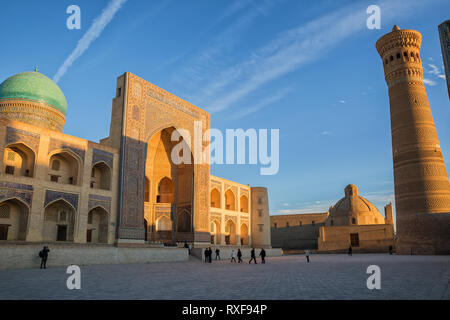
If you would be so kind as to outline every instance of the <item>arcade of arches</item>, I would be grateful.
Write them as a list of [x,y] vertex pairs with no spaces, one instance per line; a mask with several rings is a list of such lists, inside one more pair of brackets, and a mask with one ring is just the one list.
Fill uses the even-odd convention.
[[[178,156],[183,157],[189,156],[191,160],[191,164],[182,163],[176,165],[172,160],[171,153],[177,151],[173,149],[178,143],[178,141],[171,141],[172,133],[176,130],[173,126],[162,130],[156,133],[150,138],[147,148],[147,156],[145,168],[145,220],[147,221],[146,230],[146,241],[174,241],[172,242],[192,241],[193,237],[192,218],[193,180],[194,171],[192,155],[183,155],[181,150]],[[185,143],[186,149],[183,150],[189,149]],[[184,144],[184,140],[180,143]]]

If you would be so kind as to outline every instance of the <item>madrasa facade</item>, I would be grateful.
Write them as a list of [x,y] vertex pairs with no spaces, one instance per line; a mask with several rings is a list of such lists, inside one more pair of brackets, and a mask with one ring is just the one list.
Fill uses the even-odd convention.
[[[203,138],[210,127],[209,113],[128,72],[117,78],[116,94],[113,101],[109,136],[97,143],[63,133],[67,109],[67,101],[62,91],[53,81],[37,71],[13,75],[0,84],[0,240],[7,241],[44,242],[101,243],[128,246],[162,243],[171,244],[188,242],[200,248],[208,245],[271,247],[267,188],[253,187],[210,175],[209,161],[192,161],[196,154],[208,154],[209,138],[193,144],[181,133],[177,142],[171,137],[182,130],[193,138],[200,133]],[[186,161],[173,161],[171,155],[174,151]]]

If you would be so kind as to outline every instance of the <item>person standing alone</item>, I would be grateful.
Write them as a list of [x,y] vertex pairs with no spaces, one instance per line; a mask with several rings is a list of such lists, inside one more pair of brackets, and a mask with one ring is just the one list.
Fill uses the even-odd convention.
[[44,246],[42,250],[39,253],[39,257],[41,258],[41,262],[40,269],[44,268],[44,269],[46,268],[46,264],[48,256],[48,254],[50,251],[48,248],[48,246]]
[[215,260],[221,260],[220,257],[220,249],[218,248],[216,248],[215,253],[216,253]]
[[307,261],[308,264],[310,261],[309,257],[310,255],[310,251],[308,248],[306,251],[305,249],[305,254]]

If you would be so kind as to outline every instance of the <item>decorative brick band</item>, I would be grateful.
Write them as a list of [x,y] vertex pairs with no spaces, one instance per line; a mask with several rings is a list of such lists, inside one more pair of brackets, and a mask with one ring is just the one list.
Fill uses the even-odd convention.
[[50,107],[45,104],[34,101],[20,100],[10,99],[0,100],[0,117],[17,121],[23,122],[43,128],[52,130],[62,132],[65,122],[65,117],[63,114],[52,107]]

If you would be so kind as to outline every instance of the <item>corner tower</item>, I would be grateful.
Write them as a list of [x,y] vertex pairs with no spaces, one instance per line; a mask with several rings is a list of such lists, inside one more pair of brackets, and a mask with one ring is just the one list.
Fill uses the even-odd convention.
[[379,39],[376,44],[377,50],[382,59],[389,93],[394,175],[398,244],[398,252],[403,254],[426,253],[432,254],[450,252],[450,186],[436,130],[427,97],[423,80],[423,70],[419,52],[421,44],[421,34],[414,30],[401,30],[398,26],[394,26],[393,30]]
[[251,187],[251,233],[252,237],[251,244],[253,248],[271,248],[270,220],[269,213],[268,195],[267,188],[263,187]]

